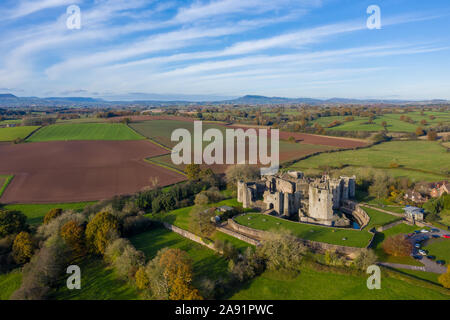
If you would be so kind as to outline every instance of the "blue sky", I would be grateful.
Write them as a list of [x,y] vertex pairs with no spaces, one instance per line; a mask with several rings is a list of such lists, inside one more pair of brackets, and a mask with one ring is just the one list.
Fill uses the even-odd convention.
[[[328,98],[334,97],[361,98],[412,99],[450,98],[450,0],[421,1],[417,0],[208,0],[168,0],[164,1],[140,0],[119,1],[115,0],[2,0],[0,6],[0,93],[10,92],[20,96],[90,96],[110,99],[159,98],[190,98],[194,99],[233,97],[249,94],[272,96]],[[74,4],[81,8],[81,29],[68,30],[66,8]],[[369,30],[366,25],[368,15],[366,11],[369,5],[378,5],[381,10],[381,29]]]

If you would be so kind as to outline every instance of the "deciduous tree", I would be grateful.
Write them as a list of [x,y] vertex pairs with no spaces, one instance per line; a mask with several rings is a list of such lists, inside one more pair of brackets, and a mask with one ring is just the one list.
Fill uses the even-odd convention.
[[13,244],[13,257],[16,263],[21,264],[28,262],[31,258],[33,254],[34,248],[33,241],[31,235],[27,232],[20,232],[16,237]]

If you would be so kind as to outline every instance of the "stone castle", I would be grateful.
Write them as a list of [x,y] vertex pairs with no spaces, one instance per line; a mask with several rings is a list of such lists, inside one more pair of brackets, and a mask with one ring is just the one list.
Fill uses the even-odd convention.
[[252,182],[238,182],[237,188],[238,202],[242,203],[244,208],[259,208],[266,213],[279,216],[291,217],[298,214],[300,222],[306,222],[334,226],[346,226],[350,225],[350,220],[344,215],[340,214],[341,207],[345,205],[347,201],[355,197],[355,176],[349,177],[345,176],[335,179],[325,175],[320,178],[306,178],[302,172],[295,171],[291,171],[286,173],[281,173],[274,175],[262,177],[260,181]]

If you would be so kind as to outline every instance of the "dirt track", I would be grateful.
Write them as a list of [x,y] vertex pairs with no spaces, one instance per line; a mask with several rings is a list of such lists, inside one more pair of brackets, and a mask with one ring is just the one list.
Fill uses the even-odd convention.
[[168,185],[184,180],[183,176],[172,171],[144,162],[144,158],[167,153],[167,151],[147,141],[61,141],[57,142],[29,143],[16,145],[10,144],[0,144],[0,174],[14,174],[14,178],[0,199],[1,203],[47,203],[84,201],[105,199],[120,194],[128,194],[136,192],[149,185],[149,178],[158,177],[161,185]]

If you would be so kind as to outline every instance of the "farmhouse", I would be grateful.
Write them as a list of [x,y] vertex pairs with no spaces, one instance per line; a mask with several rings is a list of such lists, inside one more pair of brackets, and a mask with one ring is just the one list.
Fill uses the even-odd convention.
[[421,208],[416,207],[412,206],[407,206],[404,208],[405,214],[405,218],[406,220],[411,222],[414,223],[417,221],[422,222],[420,221],[424,221],[424,210]]
[[294,171],[268,176],[264,176],[260,181],[247,183],[242,181],[238,182],[238,201],[243,203],[243,208],[257,207],[269,214],[287,217],[291,217],[298,214],[300,221],[320,224],[332,226],[348,226],[351,222],[344,216],[339,214],[339,210],[349,200],[355,196],[355,177],[342,177],[335,179],[331,178],[327,175],[322,176],[321,178],[315,179],[305,177],[302,172]]
[[445,193],[446,193],[450,194],[450,183],[446,181],[445,181],[437,183],[433,186],[430,192],[431,197],[435,198],[439,198],[441,196]]

